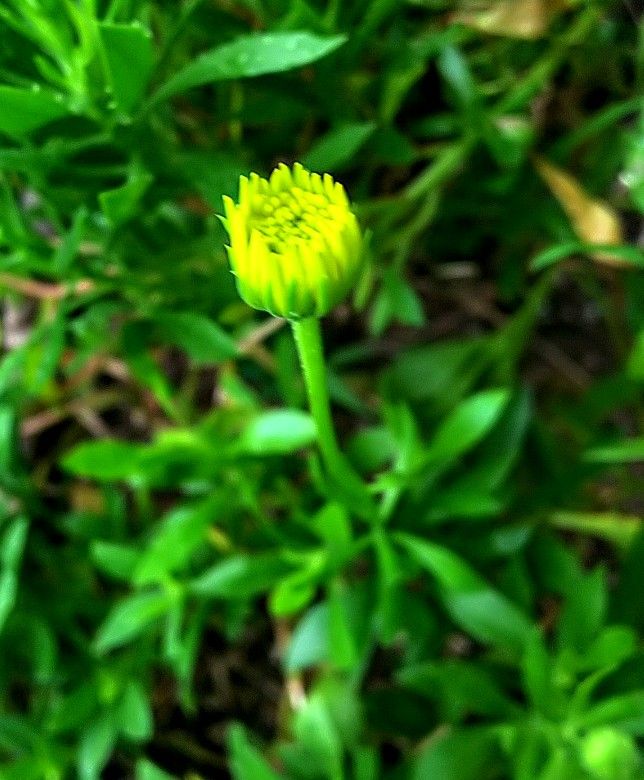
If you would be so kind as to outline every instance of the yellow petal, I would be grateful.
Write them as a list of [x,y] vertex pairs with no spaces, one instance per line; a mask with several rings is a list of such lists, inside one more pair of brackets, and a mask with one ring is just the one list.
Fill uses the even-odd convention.
[[282,180],[285,189],[289,189],[293,187],[294,182],[292,176],[291,171],[287,165],[281,162],[278,166],[279,171],[281,172]]
[[235,263],[239,266],[243,264],[245,256],[247,253],[247,245],[246,220],[239,208],[231,201],[225,204],[228,223],[227,228],[230,239],[230,245],[235,258]]
[[310,185],[311,191],[317,194],[323,194],[324,192],[321,175],[313,172],[310,176]]
[[310,191],[310,175],[308,171],[299,163],[295,163],[293,167],[293,171],[294,179],[297,185],[306,191]]
[[340,182],[336,182],[334,188],[333,201],[337,204],[345,209],[349,207],[349,202],[348,197],[344,188]]

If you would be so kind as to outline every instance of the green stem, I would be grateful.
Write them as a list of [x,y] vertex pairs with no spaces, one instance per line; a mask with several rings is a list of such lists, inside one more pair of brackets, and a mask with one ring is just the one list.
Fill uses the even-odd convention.
[[331,414],[320,325],[318,318],[313,317],[305,319],[290,321],[293,331],[304,376],[309,404],[317,429],[319,446],[328,471],[337,476],[342,473],[342,456],[337,442]]
[[318,443],[330,483],[333,487],[332,493],[358,516],[371,522],[376,516],[377,512],[368,489],[343,455],[338,445],[331,413],[320,325],[318,318],[308,318],[291,322],[305,381],[310,409],[316,425],[318,437]]

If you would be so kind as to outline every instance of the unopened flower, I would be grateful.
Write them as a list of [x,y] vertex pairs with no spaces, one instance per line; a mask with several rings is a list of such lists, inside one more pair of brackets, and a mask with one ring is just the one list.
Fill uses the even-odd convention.
[[298,319],[314,316],[321,317],[342,300],[356,282],[361,270],[365,253],[363,237],[343,186],[327,174],[323,176],[308,172],[297,162],[292,169],[281,163],[268,180],[254,173],[240,179],[239,203],[224,197],[225,217],[223,221],[231,242],[227,248],[231,268],[236,277],[239,294],[249,305],[289,319]]

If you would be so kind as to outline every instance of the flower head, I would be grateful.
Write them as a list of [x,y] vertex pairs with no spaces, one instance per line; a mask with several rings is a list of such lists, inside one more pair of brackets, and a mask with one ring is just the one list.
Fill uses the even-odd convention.
[[327,174],[323,176],[308,172],[297,162],[292,169],[281,163],[266,180],[254,173],[240,179],[239,203],[224,197],[225,217],[223,221],[231,242],[227,248],[231,268],[236,277],[239,294],[248,304],[276,315],[292,319],[324,315],[343,298],[355,283],[362,267],[364,255],[363,237],[343,186]]

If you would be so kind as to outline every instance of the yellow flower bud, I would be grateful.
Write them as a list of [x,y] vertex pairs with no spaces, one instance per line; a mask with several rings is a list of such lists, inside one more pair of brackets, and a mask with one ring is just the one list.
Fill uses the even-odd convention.
[[327,174],[323,176],[308,172],[297,162],[292,169],[281,163],[267,181],[254,173],[240,179],[239,203],[224,196],[225,217],[222,221],[228,233],[230,244],[227,248],[231,268],[236,277],[239,294],[249,305],[289,319],[296,319],[314,316],[321,317],[342,300],[355,283],[362,268],[365,254],[363,237],[343,186]]

